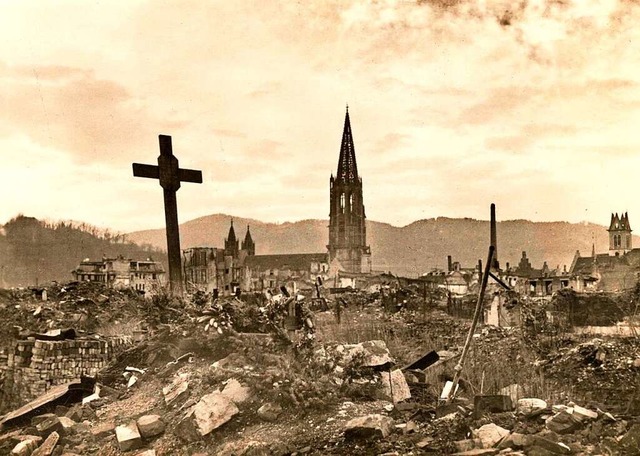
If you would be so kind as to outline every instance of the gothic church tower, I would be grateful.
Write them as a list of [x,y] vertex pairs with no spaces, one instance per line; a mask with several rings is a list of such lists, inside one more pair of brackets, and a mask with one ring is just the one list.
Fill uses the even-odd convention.
[[329,251],[329,261],[338,260],[343,271],[356,273],[371,273],[371,257],[370,248],[366,242],[365,210],[363,202],[362,180],[358,175],[354,146],[351,129],[349,113],[347,108],[345,118],[337,172],[336,176],[330,175],[330,209],[329,242],[327,247]]
[[628,215],[627,213],[621,214],[619,217],[617,213],[611,215],[611,221],[609,229],[608,229],[610,241],[609,251],[609,255],[616,256],[626,253],[632,249],[632,238]]

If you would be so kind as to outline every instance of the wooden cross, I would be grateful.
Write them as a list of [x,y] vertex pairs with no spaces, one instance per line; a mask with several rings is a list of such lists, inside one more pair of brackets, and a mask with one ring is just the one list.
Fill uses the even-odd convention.
[[160,154],[157,159],[158,166],[133,163],[133,175],[139,177],[159,179],[160,186],[163,188],[165,213],[170,286],[172,293],[181,296],[183,288],[179,231],[177,212],[176,192],[180,187],[181,182],[203,183],[202,172],[198,170],[184,169],[179,168],[178,159],[174,156],[172,151],[171,136],[165,135],[159,135]]

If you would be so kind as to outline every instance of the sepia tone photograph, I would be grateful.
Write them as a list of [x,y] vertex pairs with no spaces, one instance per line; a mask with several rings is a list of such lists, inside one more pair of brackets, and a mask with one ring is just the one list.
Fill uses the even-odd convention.
[[640,225],[640,137],[640,2],[636,0],[236,0],[0,0],[0,275],[0,454],[18,456],[74,456],[531,455],[640,455],[640,240],[633,228]]

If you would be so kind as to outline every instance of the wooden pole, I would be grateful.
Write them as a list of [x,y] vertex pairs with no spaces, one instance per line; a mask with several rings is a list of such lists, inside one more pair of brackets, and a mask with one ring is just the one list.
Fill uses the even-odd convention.
[[455,367],[455,372],[451,388],[446,399],[446,403],[450,403],[454,397],[455,393],[469,348],[478,322],[483,309],[483,303],[485,292],[487,285],[494,252],[495,248],[492,244],[489,248],[488,258],[485,267],[485,272],[483,275],[482,283],[478,298],[472,323],[461,355],[457,365]]

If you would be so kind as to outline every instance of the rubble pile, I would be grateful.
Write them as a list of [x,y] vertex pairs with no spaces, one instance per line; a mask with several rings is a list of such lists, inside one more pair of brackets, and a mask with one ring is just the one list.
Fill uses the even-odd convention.
[[621,412],[640,413],[640,397],[637,397],[640,384],[640,341],[636,338],[614,338],[608,339],[594,338],[578,344],[565,341],[568,345],[549,354],[539,362],[548,378],[553,382],[556,391],[566,391],[569,386],[572,396],[582,400],[603,402]]
[[[411,309],[422,297],[419,289],[406,288],[408,305],[386,313],[378,293],[345,294],[342,322],[326,311],[316,319],[301,296],[262,296],[249,303],[236,297],[212,298],[202,293],[181,301],[162,294],[141,304],[137,296],[126,302],[126,293],[106,291],[83,284],[51,296],[46,303],[27,297],[9,306],[48,329],[49,321],[67,321],[59,315],[77,312],[74,305],[92,307],[105,322],[119,321],[118,312],[147,329],[143,339],[129,338],[117,347],[109,345],[110,338],[80,334],[74,339],[51,340],[66,333],[41,337],[32,328],[22,329],[23,338],[13,342],[13,365],[30,369],[29,383],[41,386],[43,369],[62,379],[86,369],[95,374],[95,389],[73,396],[40,397],[17,418],[15,409],[0,432],[0,454],[30,455],[51,454],[115,456],[190,455],[261,455],[458,454],[465,455],[634,454],[640,439],[639,411],[633,402],[640,379],[640,343],[634,338],[581,339],[567,336],[546,347],[530,344],[523,329],[482,326],[475,333],[454,399],[448,402],[440,391],[453,375],[470,323],[437,310]],[[106,366],[101,368],[120,348],[125,348]],[[106,315],[111,302],[115,315]]]

